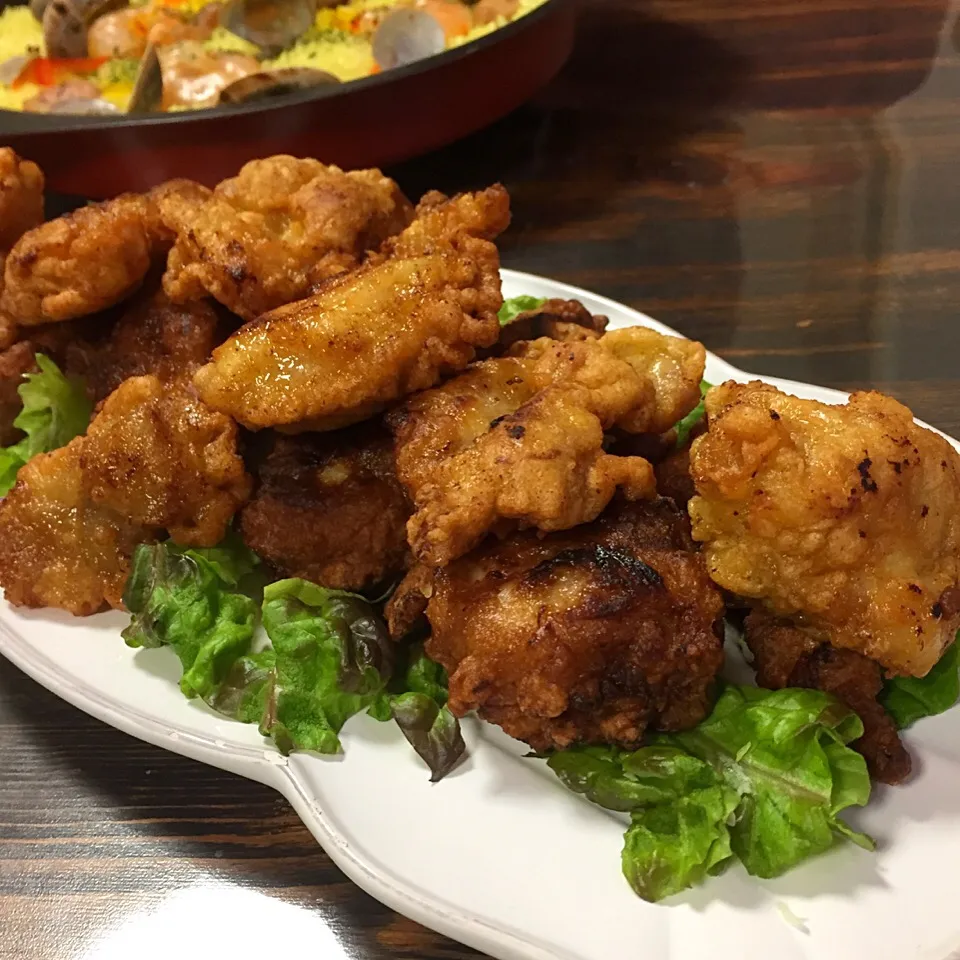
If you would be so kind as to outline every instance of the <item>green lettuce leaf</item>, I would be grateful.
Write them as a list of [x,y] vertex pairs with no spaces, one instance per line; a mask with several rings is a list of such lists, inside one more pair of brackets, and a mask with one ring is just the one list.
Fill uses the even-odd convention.
[[216,690],[207,700],[208,704],[219,713],[239,722],[261,724],[273,692],[276,663],[276,654],[270,647],[258,652],[243,655],[230,666]]
[[501,326],[507,325],[514,321],[522,313],[537,309],[545,303],[547,299],[527,295],[523,295],[505,300],[498,314]]
[[431,782],[438,782],[454,768],[463,756],[465,748],[459,721],[448,708],[426,694],[415,692],[408,692],[390,698],[391,715],[412,747],[431,770]]
[[51,451],[63,446],[86,430],[92,413],[92,405],[81,384],[64,376],[55,363],[44,355],[38,353],[35,359],[41,372],[26,374],[18,391],[24,406],[13,424],[26,435],[18,442],[6,448],[0,448],[0,496],[5,495],[13,486],[20,468],[37,454]]
[[729,686],[722,693],[711,716],[691,731],[655,737],[653,744],[632,753],[606,748],[576,748],[553,755],[547,762],[565,785],[606,808],[629,813],[632,821],[624,839],[623,872],[637,893],[648,901],[660,901],[720,871],[735,855],[751,874],[766,878],[778,876],[806,859],[830,848],[841,837],[872,850],[872,840],[852,830],[838,815],[847,808],[867,804],[871,785],[863,758],[848,746],[864,730],[858,717],[819,690],[774,690]]
[[149,648],[171,646],[184,668],[179,687],[187,698],[200,697],[212,705],[218,701],[224,681],[233,675],[238,660],[250,653],[258,618],[258,606],[255,600],[232,589],[243,575],[254,569],[255,557],[238,542],[209,550],[182,549],[170,542],[139,546],[135,552],[131,574],[124,593],[124,602],[133,617],[122,635],[129,646]]
[[700,386],[701,401],[690,413],[678,422],[676,426],[676,448],[681,449],[689,443],[690,435],[695,428],[705,418],[705,397],[712,385],[703,379]]
[[919,719],[940,714],[952,708],[960,698],[960,649],[956,640],[924,678],[898,677],[887,681],[880,697],[881,703],[901,729],[908,727]]
[[426,655],[421,644],[411,647],[403,682],[404,691],[391,699],[391,714],[408,741],[431,770],[431,782],[438,782],[459,763],[466,750],[459,721],[446,706],[448,695],[448,678],[445,669]]
[[260,730],[273,738],[283,752],[301,748],[328,754],[342,751],[338,733],[348,718],[376,704],[393,672],[393,647],[385,627],[366,600],[353,594],[327,589],[297,578],[268,585],[264,591],[263,622],[276,656],[275,673]]

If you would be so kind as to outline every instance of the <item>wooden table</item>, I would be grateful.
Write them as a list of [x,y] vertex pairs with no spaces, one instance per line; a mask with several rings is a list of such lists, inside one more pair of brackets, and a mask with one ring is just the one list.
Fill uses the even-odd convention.
[[[876,385],[910,404],[918,416],[960,436],[960,391],[957,387],[960,339],[960,65],[953,11],[937,0],[588,0],[574,61],[538,101],[475,138],[394,172],[408,192],[463,189],[502,179],[514,197],[514,226],[502,246],[505,265],[571,281],[645,310],[747,370],[845,388]],[[275,956],[295,955],[295,937],[310,930],[314,958],[461,958],[478,956],[384,909],[348,882],[321,852],[285,801],[265,788],[160,751],[114,731],[60,702],[4,662],[0,667],[0,957],[21,960],[196,957],[192,923],[224,928],[223,943],[243,943],[245,930],[273,926]]]

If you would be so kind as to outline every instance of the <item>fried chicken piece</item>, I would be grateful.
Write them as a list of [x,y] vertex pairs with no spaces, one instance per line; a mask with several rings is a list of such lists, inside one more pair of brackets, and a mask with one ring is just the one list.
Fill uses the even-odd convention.
[[241,328],[233,337],[213,352],[213,362],[197,371],[195,383],[204,401],[252,429],[277,426],[308,430],[329,430],[365,419],[406,394],[434,385],[440,378],[464,368],[473,358],[476,347],[489,346],[499,334],[497,315],[501,302],[498,253],[493,243],[466,237],[431,254],[407,259],[385,259],[329,281],[321,292],[308,299],[282,307]]
[[106,603],[119,608],[133,550],[138,543],[154,541],[166,530],[178,544],[212,547],[221,541],[234,512],[249,494],[251,482],[236,451],[237,430],[234,423],[206,408],[181,386],[171,388],[153,377],[130,378],[105,401],[85,434],[59,450],[33,458],[20,471],[14,489],[0,501],[0,583],[10,603],[32,607],[55,606],[80,616],[97,612]]
[[181,203],[172,198],[160,204],[165,223],[177,234],[163,285],[174,303],[210,295],[245,320],[308,296],[317,283],[358,266],[366,251],[377,249],[383,241],[409,224],[413,209],[395,182],[377,170],[345,171],[310,159],[277,156],[247,163],[236,177],[222,182],[198,205],[192,197]]
[[509,194],[502,185],[496,184],[484,190],[472,193],[462,193],[450,198],[436,190],[426,194],[418,204],[414,218],[402,232],[385,240],[381,246],[381,255],[398,258],[420,257],[446,248],[448,244],[464,236],[491,242],[507,229],[511,220]]
[[106,202],[82,207],[62,217],[42,224],[24,234],[15,245],[6,261],[1,308],[23,327],[84,316],[104,309],[122,300],[138,289],[146,276],[153,259],[165,253],[172,239],[160,222],[157,207],[150,196],[125,194]]
[[136,544],[153,539],[150,531],[89,500],[81,460],[85,438],[77,438],[64,448],[34,457],[21,469],[14,489],[0,501],[0,582],[8,602],[16,606],[60,608],[80,617],[96,613],[107,603],[118,608],[122,606],[122,595]]
[[819,689],[832,694],[860,716],[864,726],[864,735],[850,745],[863,755],[874,779],[887,784],[896,784],[905,780],[911,772],[911,758],[900,739],[896,725],[877,699],[884,685],[881,670],[877,663],[851,650],[838,650],[817,640],[788,621],[780,620],[756,609],[746,617],[743,636],[753,654],[758,686],[770,689],[797,687]]
[[83,378],[93,399],[100,402],[130,377],[152,375],[165,383],[191,378],[196,369],[208,360],[214,348],[222,340],[220,318],[209,300],[200,300],[181,305],[172,304],[161,289],[145,286],[101,337],[93,339],[76,337],[65,347],[66,372]]
[[485,361],[439,388],[418,395],[387,417],[397,439],[397,474],[417,508],[407,528],[411,546],[420,561],[438,567],[469,551],[491,530],[502,533],[518,526],[550,531],[566,529],[596,518],[620,487],[631,500],[655,494],[652,468],[646,460],[608,455],[603,451],[604,430],[647,398],[646,385],[625,362],[619,361],[595,342],[565,344],[543,338],[525,346],[520,355]]
[[815,638],[875,660],[893,674],[925,676],[960,628],[960,457],[945,439],[915,423],[908,408],[878,393],[855,393],[847,405],[833,406],[789,396],[763,383],[728,384],[711,389],[706,398],[709,430],[692,445],[691,470],[698,494],[689,504],[695,538],[703,543],[709,572],[717,584],[781,618],[798,618]]
[[419,603],[409,593],[427,597],[426,614],[432,633],[425,650],[449,671],[450,710],[460,717],[472,710],[538,750],[567,747],[576,743],[610,743],[634,749],[647,729],[680,730],[697,724],[709,711],[711,686],[722,663],[722,601],[690,539],[686,519],[670,501],[618,502],[591,524],[543,537],[531,531],[505,541],[493,541],[430,575],[415,567],[387,607],[393,626],[408,624]]
[[304,578],[331,588],[360,591],[403,573],[409,562],[405,526],[411,510],[395,473],[392,439],[379,423],[374,422],[337,433],[279,437],[259,470],[260,485],[253,500],[242,510],[240,528],[245,543],[283,576]]
[[22,434],[13,426],[13,422],[22,410],[22,402],[18,391],[26,374],[37,371],[35,353],[29,343],[21,342],[0,354],[0,447],[5,447],[16,442]]
[[[12,318],[0,311],[0,351],[5,350],[14,345],[17,341],[19,333],[16,325]],[[0,255],[0,294],[2,294],[2,274],[5,258]]]
[[221,541],[235,512],[249,497],[252,483],[237,452],[237,427],[230,419],[208,408],[185,386],[171,388],[155,376],[129,378],[108,397],[90,425],[80,454],[91,500],[142,526],[166,529],[178,544],[210,548]]
[[636,409],[621,420],[618,426],[629,433],[665,433],[697,406],[701,399],[700,385],[705,370],[706,354],[704,346],[698,342],[666,335],[641,325],[613,330],[605,334],[599,342],[614,355],[630,364],[637,373],[650,381],[656,405]]
[[549,299],[537,309],[520,314],[516,319],[502,328],[498,342],[485,354],[491,356],[503,355],[515,344],[522,341],[531,341],[545,337],[564,342],[575,342],[600,339],[610,322],[606,316],[591,314],[579,300]]
[[0,152],[0,254],[10,251],[23,234],[42,223],[44,214],[44,177],[38,165],[21,158],[9,147],[1,147]]

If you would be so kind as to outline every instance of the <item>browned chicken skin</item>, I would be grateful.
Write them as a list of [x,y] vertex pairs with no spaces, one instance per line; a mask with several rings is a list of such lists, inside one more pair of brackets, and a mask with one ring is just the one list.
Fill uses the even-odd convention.
[[45,223],[25,233],[15,245],[6,260],[1,308],[21,326],[30,326],[80,317],[97,312],[118,303],[138,289],[149,271],[154,258],[167,252],[172,238],[160,222],[157,206],[149,195],[126,194],[106,202],[82,207],[67,215]]
[[709,431],[693,443],[690,468],[699,494],[689,504],[694,537],[703,543],[709,574],[719,585],[782,618],[794,619],[819,640],[863,654],[894,674],[925,676],[960,628],[960,457],[945,439],[915,423],[909,410],[894,400],[875,393],[856,393],[845,406],[833,406],[789,396],[758,382],[747,384],[725,384],[710,391],[706,397]]
[[67,446],[35,457],[20,470],[16,486],[0,503],[0,581],[6,600],[15,606],[60,608],[80,617],[95,613],[108,604],[119,609],[135,545],[152,540],[150,531],[90,501],[80,459],[85,438],[77,438]]
[[392,438],[377,421],[335,433],[278,437],[258,472],[260,485],[253,499],[242,511],[240,528],[245,543],[284,577],[301,577],[331,588],[359,591],[402,574],[409,561],[405,526],[411,510],[395,473]]
[[[501,304],[498,252],[491,242],[466,231],[490,232],[497,224],[473,223],[469,215],[477,204],[469,194],[430,210],[427,221],[416,220],[393,244],[397,256],[379,256],[353,272],[328,281],[315,296],[273,311],[246,325],[214,352],[212,362],[196,373],[195,384],[206,402],[252,429],[274,426],[295,431],[336,429],[367,418],[409,393],[432,386],[441,378],[463,368],[473,359],[476,349],[494,343],[499,331],[497,312]],[[449,238],[452,223],[464,223]]]
[[357,267],[367,251],[376,250],[385,239],[405,228],[412,216],[412,207],[395,182],[377,170],[344,171],[311,159],[277,156],[247,163],[236,177],[222,182],[200,202],[171,200],[161,204],[165,222],[177,236],[163,283],[168,294],[176,303],[211,295],[243,319],[251,320],[270,310],[307,297],[319,282]]
[[97,401],[104,399],[131,376],[153,375],[165,383],[189,379],[194,371],[208,360],[214,348],[225,336],[221,319],[209,300],[200,300],[181,305],[172,304],[160,287],[145,286],[139,294],[121,308],[119,316],[102,335],[90,338],[77,337],[65,348],[65,368],[68,373],[83,378],[92,397]]
[[44,205],[44,176],[37,165],[21,158],[10,148],[3,146],[0,150],[0,255],[10,251],[23,234],[37,226],[43,221]]
[[170,386],[151,376],[129,378],[108,397],[93,420],[84,439],[81,458],[90,499],[145,527],[166,529],[178,544],[210,548],[221,541],[234,514],[249,496],[252,483],[237,452],[237,425],[200,402],[186,385]]
[[57,451],[37,456],[21,469],[14,489],[0,501],[0,585],[13,605],[59,607],[80,616],[95,613],[106,603],[119,607],[135,544],[159,538],[166,529],[177,542],[197,546],[214,546],[222,539],[234,512],[249,494],[250,481],[236,452],[236,425],[205,407],[182,388],[166,386],[152,376],[129,379],[105,401],[86,434]]
[[581,742],[637,746],[645,730],[679,730],[695,725],[709,712],[712,683],[722,662],[722,601],[690,539],[686,518],[668,501],[618,502],[594,523],[544,537],[528,531],[504,542],[492,541],[431,575],[423,566],[412,570],[387,609],[395,631],[410,625],[427,595],[426,614],[432,632],[426,651],[450,673],[450,709],[459,716],[472,710],[538,750],[562,748]]
[[766,688],[803,687],[819,689],[832,694],[858,714],[864,724],[864,735],[851,745],[864,756],[874,779],[890,784],[900,783],[910,775],[911,758],[900,740],[895,723],[877,700],[884,684],[879,664],[851,650],[839,650],[819,641],[787,621],[779,620],[757,609],[746,616],[744,637],[753,655],[758,685]]
[[13,422],[21,412],[22,402],[18,391],[25,375],[37,371],[35,355],[30,343],[20,342],[0,354],[0,447],[7,446],[15,442],[22,434],[13,426]]
[[543,339],[514,347],[518,355],[485,361],[440,387],[417,396],[387,418],[396,435],[398,474],[417,509],[407,528],[411,546],[420,561],[440,566],[472,549],[490,530],[504,533],[518,526],[548,531],[566,529],[595,518],[620,487],[631,499],[654,495],[652,467],[642,459],[611,456],[603,452],[604,430],[647,399],[646,385],[628,364],[617,359],[596,342],[566,343]]

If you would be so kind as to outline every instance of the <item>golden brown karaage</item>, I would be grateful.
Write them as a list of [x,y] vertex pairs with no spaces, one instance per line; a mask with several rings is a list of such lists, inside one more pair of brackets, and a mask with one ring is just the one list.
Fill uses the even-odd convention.
[[411,546],[419,561],[439,567],[471,549],[490,531],[504,533],[516,527],[535,527],[544,531],[567,529],[595,518],[620,488],[631,500],[655,494],[652,466],[643,459],[608,455],[604,450],[604,430],[649,398],[646,385],[626,362],[620,361],[596,342],[565,343],[544,339],[517,347],[515,356],[484,361],[443,386],[416,396],[387,418],[396,437],[398,474],[417,509],[407,528]]
[[509,194],[502,185],[497,184],[483,190],[471,193],[462,193],[450,198],[435,190],[422,198],[416,209],[415,217],[403,231],[385,240],[381,247],[381,255],[402,258],[423,256],[445,249],[450,242],[465,236],[489,242],[493,241],[508,228],[511,219]]
[[96,613],[106,604],[119,608],[135,545],[154,539],[150,530],[90,501],[81,461],[84,438],[77,438],[64,448],[34,457],[20,470],[15,488],[0,501],[0,583],[7,601],[16,606],[60,608],[80,617]]
[[14,605],[59,607],[80,616],[95,613],[106,603],[119,607],[134,547],[169,533],[178,544],[213,547],[223,538],[234,513],[249,494],[251,482],[236,451],[236,424],[206,408],[181,386],[169,387],[153,377],[136,377],[126,382],[105,401],[85,434],[57,451],[37,456],[20,470],[14,489],[0,501],[0,586]]
[[960,457],[945,439],[915,423],[907,407],[877,393],[855,393],[846,405],[832,406],[783,394],[771,386],[757,382],[746,384],[726,383],[706,395],[709,432],[694,442],[690,466],[698,494],[689,504],[694,537],[703,543],[710,576],[721,586],[782,618],[795,618],[817,639],[875,660],[893,674],[923,676],[935,664],[960,627]]
[[221,541],[235,512],[249,496],[252,483],[237,452],[237,426],[228,418],[205,406],[186,385],[171,387],[152,375],[127,379],[103,404],[88,429],[81,450],[81,461],[91,500],[144,527],[166,529],[178,544],[210,548]]
[[[19,333],[16,325],[12,318],[0,311],[0,351],[6,350],[17,341]],[[4,261],[4,257],[0,256],[0,273],[2,273]],[[2,279],[0,279],[0,294],[2,294]]]
[[765,688],[805,687],[823,690],[834,695],[858,715],[863,722],[864,735],[850,745],[863,755],[873,778],[888,784],[898,784],[910,776],[911,758],[900,740],[896,724],[877,700],[884,684],[879,664],[851,650],[839,650],[819,641],[789,622],[778,619],[757,609],[747,616],[744,627],[744,637],[753,655],[758,685]]
[[10,148],[3,146],[0,150],[0,256],[10,251],[23,234],[37,226],[43,221],[44,205],[44,177],[39,167],[32,162],[22,159]]
[[133,299],[120,308],[119,317],[106,325],[106,331],[95,337],[75,336],[63,351],[67,373],[83,378],[91,396],[97,401],[104,399],[130,377],[152,375],[165,383],[190,379],[197,368],[209,359],[213,349],[226,335],[221,319],[209,300],[200,300],[181,305],[172,304],[160,287],[146,285]]
[[0,353],[0,447],[8,446],[18,440],[21,433],[12,425],[22,409],[22,402],[18,391],[25,375],[38,370],[34,351],[29,343],[21,342]]
[[245,543],[284,577],[301,577],[331,588],[360,591],[402,574],[408,563],[406,523],[412,511],[396,476],[391,436],[379,423],[373,422],[340,432],[277,438],[257,473],[260,484],[252,501],[242,510],[240,528]]
[[618,501],[594,523],[544,537],[528,531],[505,541],[490,541],[475,552],[433,572],[415,567],[392,600],[388,611],[394,628],[411,624],[426,597],[426,614],[432,632],[425,649],[449,671],[450,709],[460,717],[472,710],[538,750],[564,748],[576,743],[607,743],[636,748],[646,730],[679,730],[695,725],[709,711],[712,684],[722,662],[722,601],[690,539],[686,518],[667,499],[628,504]]
[[106,202],[82,207],[67,215],[42,224],[24,234],[14,246],[6,260],[1,308],[23,327],[79,317],[94,313],[116,304],[138,289],[149,271],[153,258],[165,254],[172,239],[162,226],[156,205],[149,195],[126,194]]
[[499,334],[498,312],[501,302],[498,253],[492,244],[476,239],[465,253],[458,244],[426,256],[373,263],[326,283],[323,291],[306,300],[280,308],[247,325],[214,352],[212,362],[196,373],[195,383],[204,401],[253,429],[274,426],[321,430],[333,429],[365,419],[406,394],[434,385],[442,377],[463,368],[473,359],[475,347],[489,346]]
[[318,283],[358,266],[367,251],[377,249],[384,240],[403,229],[410,221],[414,210],[395,182],[377,170],[343,171],[310,159],[277,156],[247,163],[236,177],[222,182],[198,205],[195,197],[166,199],[160,204],[165,223],[177,235],[163,283],[171,299],[178,303],[211,295],[245,320],[308,296]]
[[650,383],[655,404],[639,407],[622,418],[617,426],[630,433],[644,433],[661,434],[671,429],[699,403],[701,398],[700,386],[705,369],[706,353],[704,346],[698,342],[661,334],[654,330],[639,325],[608,331],[600,341],[607,350],[631,365],[636,372]]

